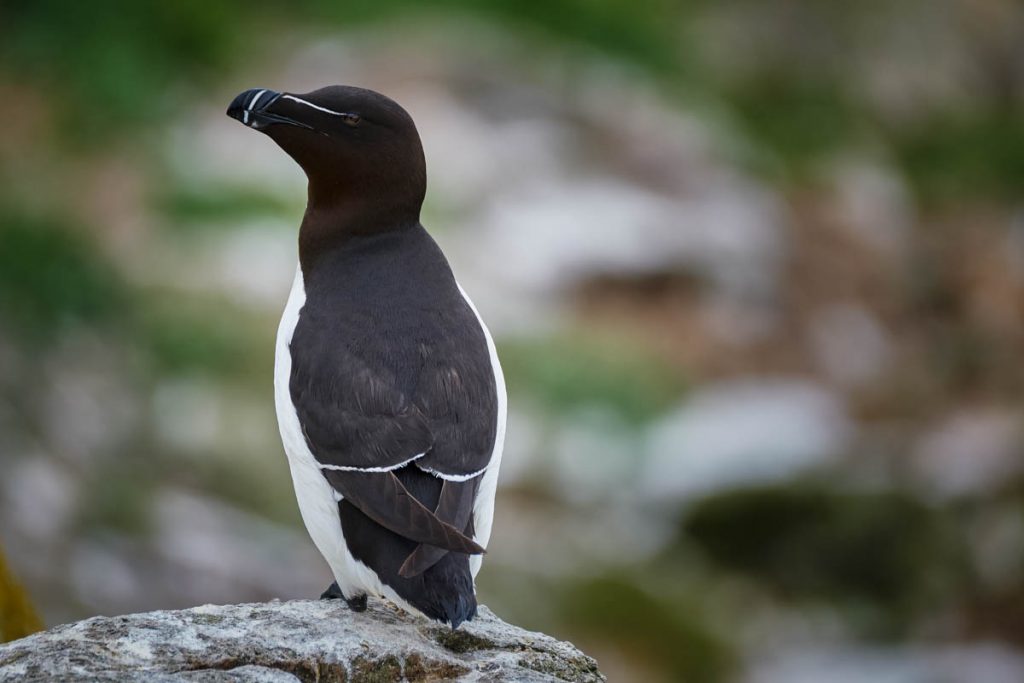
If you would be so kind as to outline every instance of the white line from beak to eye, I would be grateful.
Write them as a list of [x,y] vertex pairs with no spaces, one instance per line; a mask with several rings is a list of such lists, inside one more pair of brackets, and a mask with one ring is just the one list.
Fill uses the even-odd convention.
[[339,112],[328,109],[291,95],[283,94],[282,98],[291,100],[305,105],[320,111],[337,116],[345,116],[346,112]]

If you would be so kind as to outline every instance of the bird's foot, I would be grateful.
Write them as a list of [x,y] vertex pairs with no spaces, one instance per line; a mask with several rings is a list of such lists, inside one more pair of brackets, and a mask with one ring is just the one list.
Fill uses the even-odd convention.
[[334,582],[321,594],[320,599],[324,600],[337,599],[344,599],[344,595],[336,582]]
[[346,598],[345,600],[349,608],[354,612],[364,612],[367,608],[367,594],[363,594],[350,599]]
[[350,609],[355,612],[364,612],[367,608],[367,598],[366,594],[359,595],[352,598],[346,597],[339,587],[335,581],[321,594],[320,599],[326,600],[343,599]]

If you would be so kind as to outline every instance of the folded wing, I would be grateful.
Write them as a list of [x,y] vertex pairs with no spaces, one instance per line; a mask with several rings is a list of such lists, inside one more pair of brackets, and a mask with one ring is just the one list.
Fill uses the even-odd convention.
[[[410,313],[405,320],[419,322],[398,328],[383,323],[378,310],[358,307],[359,297],[351,295],[333,301],[355,302],[346,314],[304,308],[293,337],[290,393],[309,448],[336,492],[372,521],[419,545],[401,565],[403,578],[424,572],[450,551],[473,555],[485,550],[469,537],[479,478],[487,468],[494,448],[497,419],[497,393],[486,338],[475,314],[454,288],[448,305],[420,302],[416,314]],[[402,467],[416,467],[445,481],[435,509],[429,509],[407,489],[395,474]],[[416,294],[409,292],[398,300],[412,306]]]

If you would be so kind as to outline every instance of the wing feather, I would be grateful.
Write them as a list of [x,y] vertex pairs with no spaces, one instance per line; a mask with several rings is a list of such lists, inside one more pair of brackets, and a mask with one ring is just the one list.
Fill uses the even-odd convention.
[[484,549],[453,526],[439,518],[412,495],[392,472],[375,473],[352,472],[325,470],[324,475],[345,499],[378,524],[410,540],[451,551],[473,554],[484,554]]

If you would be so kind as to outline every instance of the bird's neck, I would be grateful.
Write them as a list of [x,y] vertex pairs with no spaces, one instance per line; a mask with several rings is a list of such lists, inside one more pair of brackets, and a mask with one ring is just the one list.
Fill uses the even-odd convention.
[[318,194],[311,185],[306,209],[299,232],[299,258],[303,271],[308,274],[324,256],[364,238],[387,233],[408,230],[419,225],[419,208],[403,207],[401,203],[381,201],[377,198],[345,196],[337,193]]

